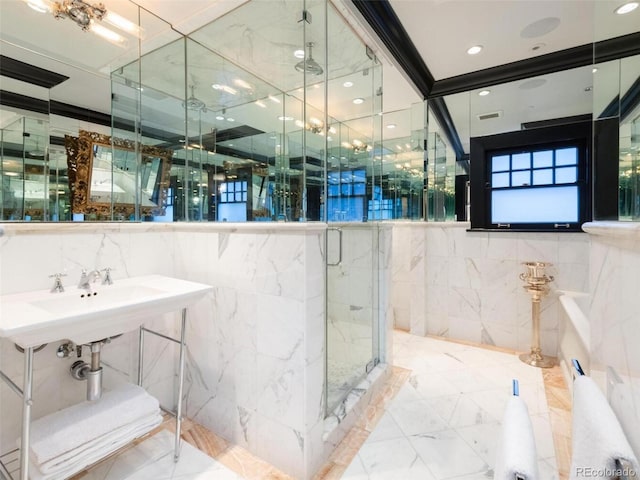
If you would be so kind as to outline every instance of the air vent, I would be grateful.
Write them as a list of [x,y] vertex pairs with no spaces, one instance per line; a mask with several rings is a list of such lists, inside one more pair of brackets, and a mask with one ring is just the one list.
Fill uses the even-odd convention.
[[496,111],[498,112],[493,112],[481,114],[477,115],[478,119],[481,120],[486,120],[490,119],[499,118],[502,116],[502,111]]

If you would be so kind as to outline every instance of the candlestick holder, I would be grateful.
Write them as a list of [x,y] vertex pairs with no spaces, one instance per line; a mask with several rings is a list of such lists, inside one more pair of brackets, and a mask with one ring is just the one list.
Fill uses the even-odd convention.
[[527,283],[522,287],[532,296],[532,341],[530,353],[521,354],[519,357],[521,361],[535,367],[544,368],[549,368],[555,365],[555,358],[542,355],[540,344],[540,321],[541,301],[544,296],[548,294],[549,288],[548,284],[554,280],[553,276],[549,276],[545,274],[545,268],[553,264],[546,262],[533,262],[523,262],[523,265],[527,268],[526,272],[520,274],[519,278]]

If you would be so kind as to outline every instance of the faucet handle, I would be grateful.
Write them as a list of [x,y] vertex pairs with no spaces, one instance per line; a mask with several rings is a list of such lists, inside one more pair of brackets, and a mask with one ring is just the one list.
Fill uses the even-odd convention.
[[52,293],[59,292],[64,292],[64,287],[62,283],[61,278],[67,276],[67,274],[61,273],[56,273],[48,276],[50,277],[48,278],[54,278],[54,284],[51,290]]
[[101,271],[105,272],[104,275],[102,282],[103,285],[109,285],[113,284],[113,281],[111,277],[111,272],[115,270],[115,269],[110,267],[106,267]]

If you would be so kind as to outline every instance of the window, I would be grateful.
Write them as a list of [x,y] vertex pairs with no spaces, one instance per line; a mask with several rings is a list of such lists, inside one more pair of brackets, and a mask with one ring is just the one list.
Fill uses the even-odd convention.
[[471,139],[470,175],[471,189],[471,229],[492,229],[566,231],[579,231],[581,224],[590,219],[591,213],[589,179],[591,121],[572,124],[540,128]]
[[579,210],[580,194],[578,168],[579,150],[578,146],[564,146],[559,148],[520,152],[491,154],[489,161],[491,173],[491,224],[501,224],[575,223],[579,221]]

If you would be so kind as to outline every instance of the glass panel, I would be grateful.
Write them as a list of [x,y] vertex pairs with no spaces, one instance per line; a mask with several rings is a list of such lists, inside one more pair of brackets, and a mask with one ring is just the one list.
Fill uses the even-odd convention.
[[501,156],[496,156],[492,157],[491,167],[493,172],[504,171],[508,171],[510,168],[510,155],[503,155]]
[[577,164],[577,148],[573,147],[572,148],[558,149],[555,151],[556,155],[556,166],[569,165],[573,165]]
[[495,224],[500,223],[537,223],[578,222],[578,186],[569,187],[557,187],[507,190],[497,190],[492,192],[491,201],[491,222]]
[[509,181],[510,176],[509,173],[495,173],[493,174],[492,175],[492,188],[497,188],[508,187],[510,186]]
[[520,186],[526,186],[531,184],[531,171],[516,171],[511,174],[511,187]]
[[550,167],[553,165],[553,150],[548,150],[546,151],[541,151],[533,152],[533,168],[537,168]]
[[533,170],[533,185],[538,185],[553,184],[553,169],[544,169],[540,170]]
[[512,155],[512,167],[511,165],[512,170],[528,169],[531,168],[531,155],[529,151],[525,153],[521,153]]
[[564,168],[557,168],[555,174],[556,172],[556,179],[555,184],[569,183],[575,183],[577,180],[577,167],[566,167]]

